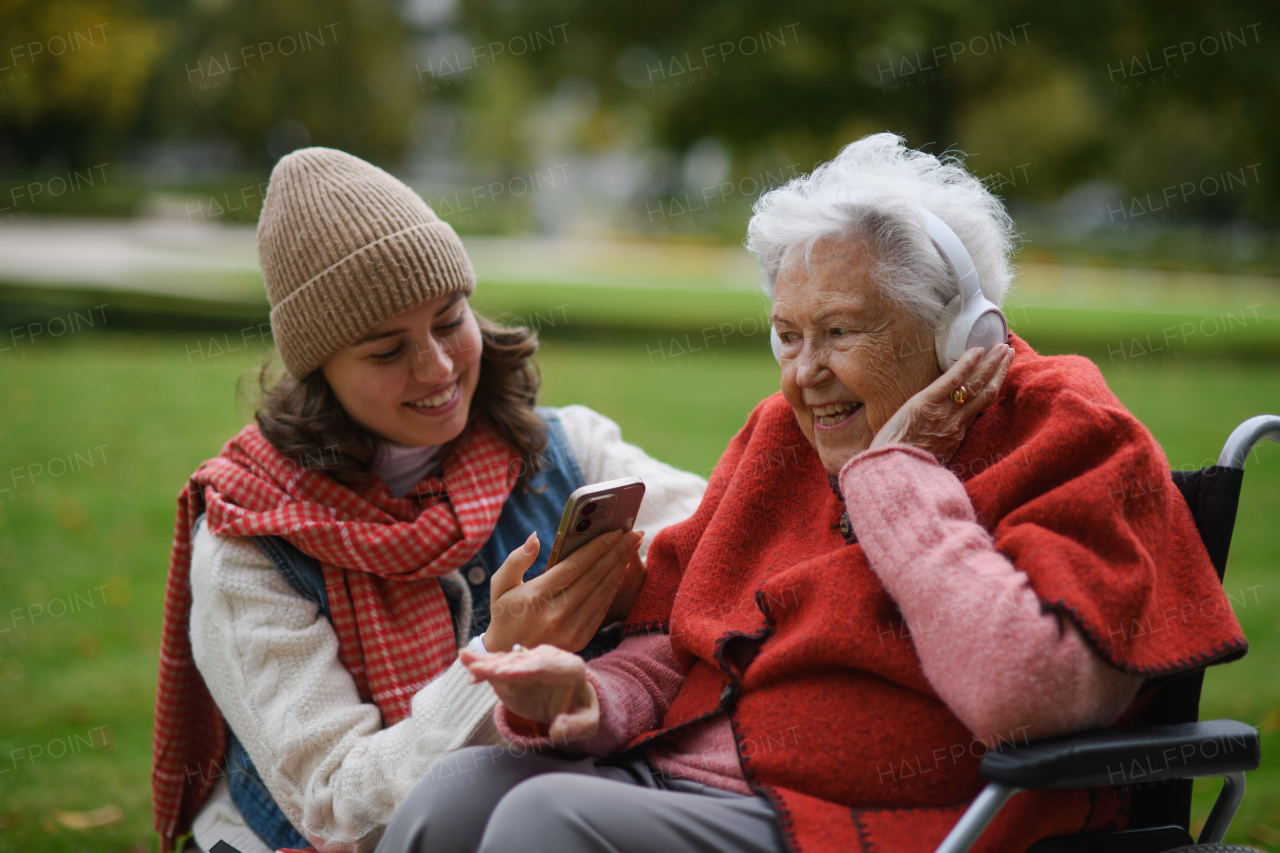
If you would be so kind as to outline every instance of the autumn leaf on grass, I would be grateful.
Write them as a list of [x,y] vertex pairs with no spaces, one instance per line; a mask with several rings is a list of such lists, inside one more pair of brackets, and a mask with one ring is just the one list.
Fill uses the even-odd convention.
[[88,520],[87,513],[81,503],[73,497],[65,497],[59,500],[55,512],[55,519],[60,526],[69,531],[79,530],[85,526]]
[[1247,833],[1250,838],[1254,840],[1270,846],[1280,845],[1280,831],[1266,824],[1258,823],[1253,826]]
[[57,822],[66,828],[79,831],[118,822],[123,819],[123,811],[117,804],[109,804],[100,808],[89,811],[70,811],[54,810],[53,815]]

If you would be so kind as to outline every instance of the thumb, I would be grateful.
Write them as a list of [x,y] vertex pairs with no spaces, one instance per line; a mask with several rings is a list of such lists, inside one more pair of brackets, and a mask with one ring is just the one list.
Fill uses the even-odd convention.
[[521,547],[511,552],[500,568],[491,578],[491,601],[495,602],[508,591],[522,584],[522,576],[533,564],[540,550],[540,544],[535,530]]

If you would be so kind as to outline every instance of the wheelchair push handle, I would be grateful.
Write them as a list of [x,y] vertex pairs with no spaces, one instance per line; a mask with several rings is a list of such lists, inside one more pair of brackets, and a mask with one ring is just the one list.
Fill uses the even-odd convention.
[[1224,445],[1218,460],[1218,466],[1236,469],[1243,469],[1245,461],[1251,451],[1261,440],[1268,439],[1280,443],[1280,415],[1259,415],[1244,421],[1231,434]]

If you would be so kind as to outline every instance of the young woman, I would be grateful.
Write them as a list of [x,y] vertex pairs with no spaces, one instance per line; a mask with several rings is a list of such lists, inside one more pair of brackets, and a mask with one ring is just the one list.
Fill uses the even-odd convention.
[[[494,692],[455,661],[461,646],[478,655],[547,643],[574,652],[609,646],[600,627],[624,618],[643,584],[648,535],[692,515],[706,485],[700,477],[675,470],[622,441],[616,424],[585,407],[537,408],[536,335],[525,329],[504,330],[475,314],[467,304],[476,278],[459,239],[407,186],[362,160],[331,149],[311,148],[286,156],[272,174],[257,233],[275,343],[288,374],[273,382],[262,372],[256,420],[197,470],[180,496],[168,587],[156,717],[152,807],[166,852],[190,831],[204,852],[223,839],[244,853],[309,846],[372,851],[396,807],[437,758],[461,746],[505,743],[493,724]],[[567,496],[580,485],[634,474],[648,489],[634,532],[602,535],[553,567],[546,560]]]

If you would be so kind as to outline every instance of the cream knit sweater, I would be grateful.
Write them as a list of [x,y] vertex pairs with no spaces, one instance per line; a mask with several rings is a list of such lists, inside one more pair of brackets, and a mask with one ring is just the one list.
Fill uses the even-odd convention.
[[[456,663],[416,693],[409,718],[385,728],[376,705],[362,703],[349,674],[338,659],[336,634],[317,606],[295,592],[260,549],[248,539],[210,535],[202,524],[194,537],[191,573],[192,601],[190,628],[194,660],[212,695],[285,815],[322,851],[373,851],[396,806],[431,765],[447,752],[468,745],[505,743],[492,722],[496,697],[488,684],[472,684],[467,669]],[[642,555],[658,530],[689,517],[699,504],[706,484],[700,477],[671,468],[623,441],[617,424],[582,405],[558,410],[566,437],[587,483],[634,475],[646,481],[646,495],[635,527],[646,531]],[[223,779],[194,821],[195,842],[206,852],[221,838],[244,853],[270,853],[269,849],[244,822]]]

